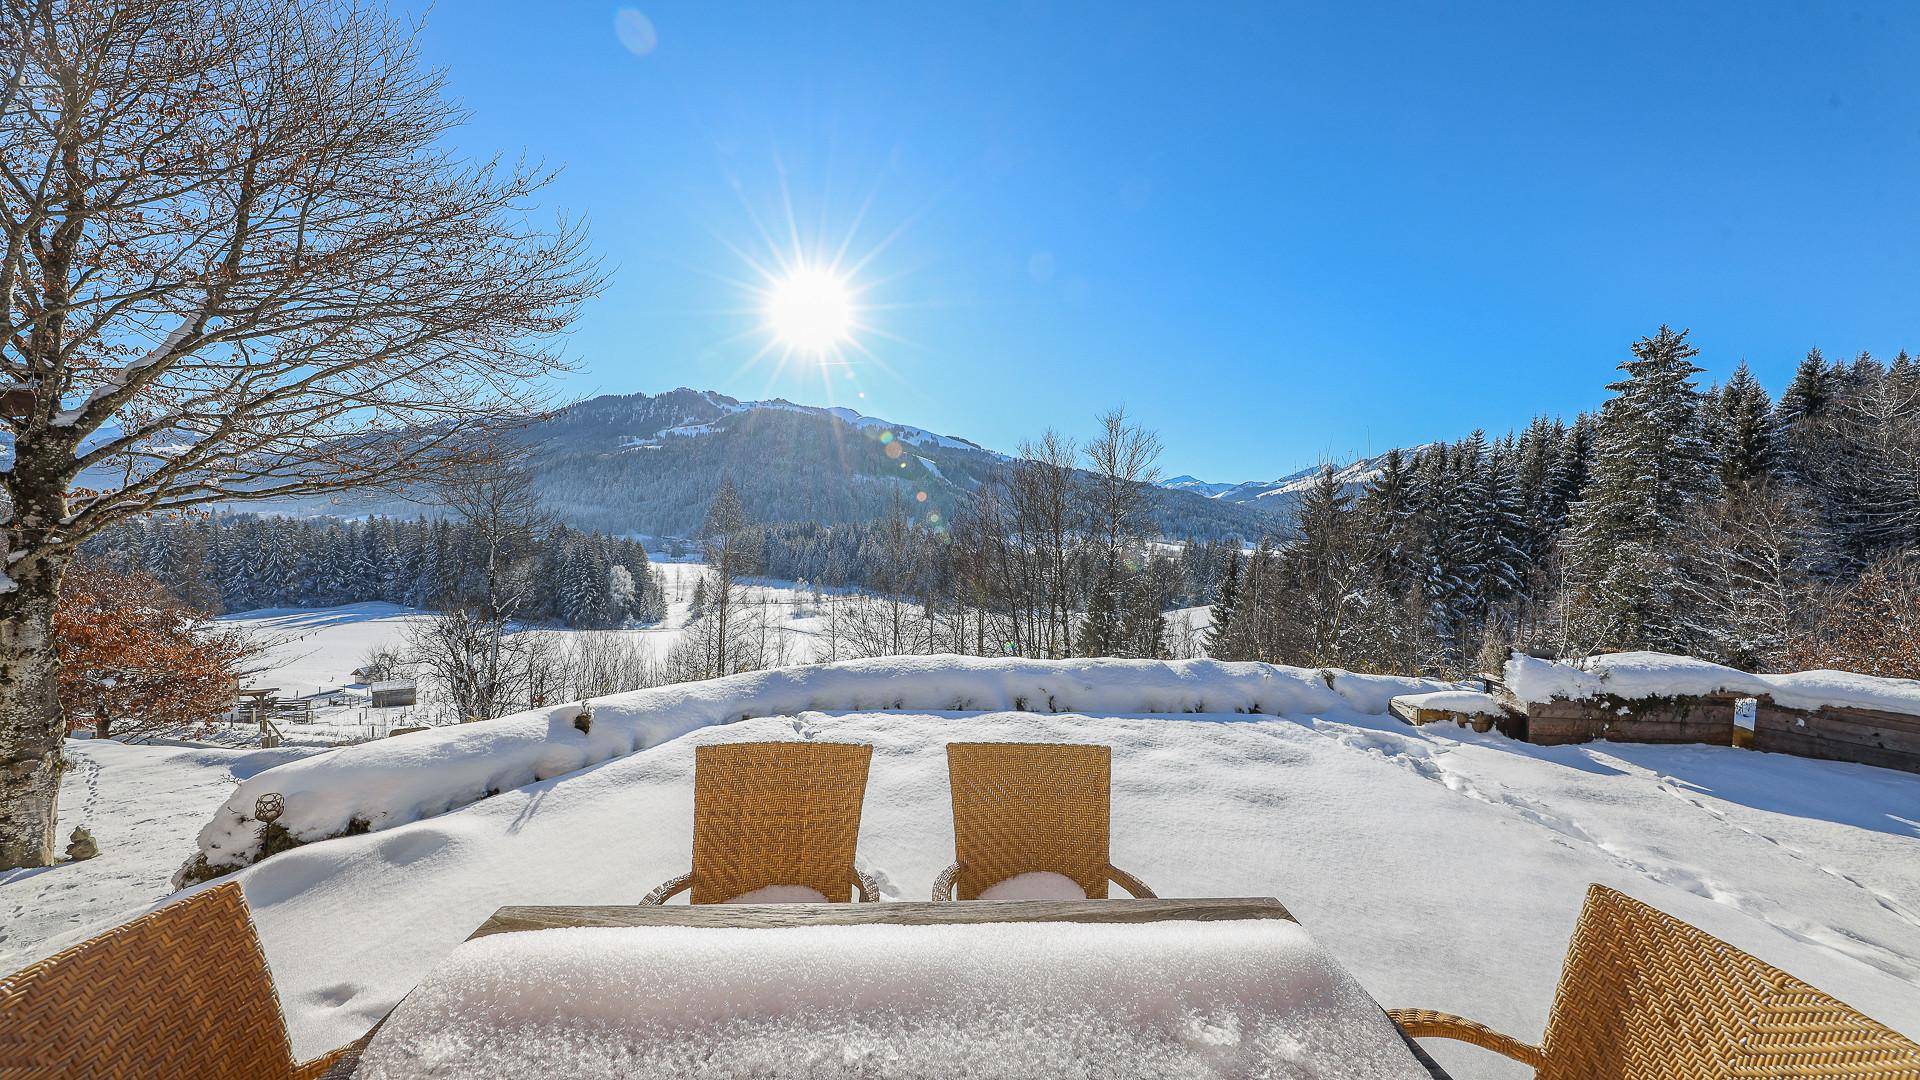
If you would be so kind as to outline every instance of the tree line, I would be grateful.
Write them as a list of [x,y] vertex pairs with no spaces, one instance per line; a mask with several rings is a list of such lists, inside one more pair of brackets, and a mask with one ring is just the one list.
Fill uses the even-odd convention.
[[102,531],[84,546],[86,556],[116,569],[142,569],[191,607],[204,612],[234,612],[273,607],[309,607],[380,601],[424,609],[449,610],[465,606],[489,592],[489,573],[521,580],[514,620],[597,629],[658,622],[665,617],[666,601],[643,546],[636,541],[581,531],[549,521],[502,531],[463,518],[350,520],[221,514],[138,518]]
[[1915,552],[1920,549],[1920,364],[1903,352],[1889,365],[1864,354],[1845,364],[1811,352],[1776,403],[1743,363],[1724,384],[1702,389],[1689,335],[1663,327],[1634,344],[1601,410],[1566,423],[1547,416],[1496,440],[1477,432],[1465,440],[1387,456],[1379,475],[1351,494],[1324,473],[1301,502],[1291,531],[1230,564],[1213,612],[1210,645],[1215,656],[1442,674],[1494,669],[1510,647],[1558,657],[1636,648],[1685,653],[1748,668],[1835,666],[1888,674],[1917,675],[1912,649],[1896,643],[1920,612],[1862,620],[1844,613],[1916,581]]
[[[1354,486],[1324,467],[1286,520],[1249,549],[1226,543],[1170,544],[1158,538],[1148,513],[1159,441],[1114,411],[1085,446],[1051,431],[981,481],[945,520],[897,497],[881,520],[864,525],[740,524],[734,538],[760,572],[812,584],[825,621],[826,658],[891,651],[1036,656],[1210,656],[1375,671],[1453,675],[1497,668],[1511,648],[1559,657],[1638,648],[1690,654],[1751,669],[1829,667],[1920,678],[1920,363],[1903,352],[1888,364],[1866,355],[1835,363],[1812,351],[1776,403],[1743,363],[1724,384],[1702,388],[1689,333],[1664,327],[1633,344],[1602,408],[1569,420],[1540,415],[1521,430],[1387,453],[1376,475]],[[1168,609],[1209,603],[1204,635],[1168,623]],[[853,587],[870,595],[825,594]]]

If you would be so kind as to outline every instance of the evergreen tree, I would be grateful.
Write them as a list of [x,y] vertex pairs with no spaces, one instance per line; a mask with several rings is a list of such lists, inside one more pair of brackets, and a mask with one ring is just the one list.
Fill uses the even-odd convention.
[[1824,412],[1831,399],[1831,385],[1835,376],[1817,347],[1809,351],[1796,370],[1795,376],[1781,396],[1777,408],[1776,419],[1782,430],[1788,431],[1805,422],[1818,419]]
[[1218,659],[1225,659],[1222,649],[1230,634],[1235,615],[1243,560],[1239,550],[1235,549],[1230,553],[1217,598],[1210,610],[1210,624],[1205,634],[1204,645],[1208,656]]
[[1772,477],[1778,462],[1778,433],[1771,403],[1766,392],[1743,360],[1726,385],[1711,396],[1709,412],[1723,486],[1729,489],[1751,488],[1767,483]]
[[1686,650],[1679,610],[1684,584],[1676,556],[1684,544],[1684,525],[1694,508],[1713,490],[1715,461],[1703,433],[1700,392],[1692,379],[1700,372],[1686,334],[1662,326],[1656,334],[1633,344],[1632,358],[1621,365],[1628,378],[1608,386],[1613,394],[1601,411],[1591,478],[1581,500],[1575,504],[1566,542],[1573,630],[1582,648]]

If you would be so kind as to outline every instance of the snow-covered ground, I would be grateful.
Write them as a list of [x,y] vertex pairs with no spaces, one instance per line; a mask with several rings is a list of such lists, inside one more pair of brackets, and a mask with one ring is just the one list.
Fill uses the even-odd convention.
[[[103,853],[87,862],[0,875],[0,973],[47,955],[164,901],[172,875],[231,798],[250,806],[252,786],[288,791],[289,822],[310,805],[295,778],[324,779],[343,813],[395,808],[370,834],[315,843],[240,871],[301,1053],[307,1057],[356,1038],[499,905],[631,902],[688,864],[693,746],[708,741],[807,738],[867,741],[876,747],[859,850],[889,899],[923,899],[952,854],[943,744],[956,739],[1102,742],[1114,747],[1114,860],[1168,896],[1276,895],[1381,1003],[1459,1011],[1526,1039],[1538,1037],[1585,885],[1602,881],[1699,925],[1920,1039],[1920,775],[1726,748],[1612,744],[1539,748],[1446,725],[1411,728],[1384,714],[1388,698],[1444,685],[1248,665],[1080,663],[1053,670],[1043,663],[916,658],[728,679],[735,696],[675,687],[597,703],[593,737],[577,736],[564,709],[325,753],[310,745],[271,751],[69,741],[60,830],[87,824]],[[261,611],[232,618],[277,640],[261,682],[293,696],[365,693],[350,674],[374,644],[398,644],[421,613],[383,604],[316,611]],[[660,628],[630,630],[663,655],[682,628],[699,564],[664,564],[671,612]],[[819,627],[798,589],[766,585],[757,597],[784,632],[804,639]],[[491,798],[456,797],[478,747],[508,782]],[[1475,1049],[1438,1051],[1467,1075],[1523,1075]],[[352,730],[362,705],[350,702],[311,727],[314,742]],[[372,754],[398,767],[384,777],[348,765]],[[299,759],[304,764],[237,788],[266,768]],[[483,734],[516,731],[489,750]]]
[[[326,746],[385,737],[391,728],[427,722],[428,711],[420,708],[373,709],[370,705],[370,686],[354,674],[374,649],[405,649],[410,628],[433,617],[430,613],[384,602],[367,602],[326,608],[274,608],[233,613],[220,618],[219,623],[248,632],[265,646],[246,685],[277,688],[282,699],[313,702],[312,723],[284,721],[277,723],[288,745]],[[755,580],[741,586],[739,604],[764,616],[771,631],[784,637],[790,663],[803,663],[813,659],[824,620],[808,592],[789,582]],[[709,571],[699,562],[655,562],[668,602],[667,616],[659,625],[595,633],[618,633],[643,644],[654,661],[662,661],[686,631],[695,584]],[[237,724],[216,730],[206,741],[229,746],[258,745],[258,732],[253,724]],[[524,632],[567,636],[578,631],[543,628]]]
[[[670,741],[409,824],[285,852],[241,872],[302,1056],[355,1038],[501,904],[630,903],[689,862],[692,747],[704,741],[807,738],[864,741],[876,746],[859,853],[890,899],[923,899],[953,852],[943,747],[950,740],[1093,741],[1114,746],[1114,860],[1166,895],[1275,895],[1384,1005],[1437,1007],[1476,1017],[1523,1038],[1538,1037],[1585,885],[1598,880],[1651,902],[1827,990],[1913,1037],[1920,1031],[1920,775],[1725,748],[1598,744],[1547,749],[1451,727],[1411,728],[1365,709],[1376,695],[1356,693],[1282,715],[986,712],[805,710],[706,727]],[[192,848],[192,833],[242,767],[221,752],[74,744],[85,765],[68,777],[69,808],[110,791],[119,817],[95,813],[101,859],[32,873],[0,885],[0,911],[11,913],[0,969],[23,962],[163,897],[163,874]],[[1446,1049],[1463,1075],[1522,1076],[1471,1048]],[[136,883],[116,845],[166,850],[171,857]],[[159,770],[174,794],[152,795]],[[66,919],[68,907],[104,915]]]
[[48,868],[0,872],[0,972],[8,971],[129,919],[168,895],[183,845],[190,846],[198,829],[241,780],[267,768],[318,752],[315,748],[239,749],[69,739],[65,751],[71,767],[63,778],[58,824],[62,847],[75,826],[87,826],[100,846],[97,858]]

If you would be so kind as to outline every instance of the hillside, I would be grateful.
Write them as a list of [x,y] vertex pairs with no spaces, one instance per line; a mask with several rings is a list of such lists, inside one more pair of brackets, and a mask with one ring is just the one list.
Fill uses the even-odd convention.
[[[971,441],[867,416],[848,409],[810,406],[779,400],[745,402],[714,392],[681,388],[661,394],[608,395],[581,402],[517,431],[513,437],[530,448],[537,486],[552,508],[573,526],[619,534],[687,537],[697,530],[709,499],[723,477],[732,479],[753,519],[766,522],[808,521],[830,524],[876,520],[897,494],[913,503],[922,491],[928,498],[916,508],[949,518],[962,496],[1008,458]],[[1204,493],[1165,487],[1155,492],[1155,519],[1167,537],[1253,539],[1271,527],[1282,507],[1275,502],[1211,499]],[[426,511],[422,505],[384,493],[251,505],[262,512],[411,515]]]

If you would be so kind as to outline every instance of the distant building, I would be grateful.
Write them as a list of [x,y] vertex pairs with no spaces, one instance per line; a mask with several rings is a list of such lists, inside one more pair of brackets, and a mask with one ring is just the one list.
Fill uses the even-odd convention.
[[384,708],[412,706],[417,703],[417,681],[408,679],[377,682],[371,685],[371,705],[376,708]]

